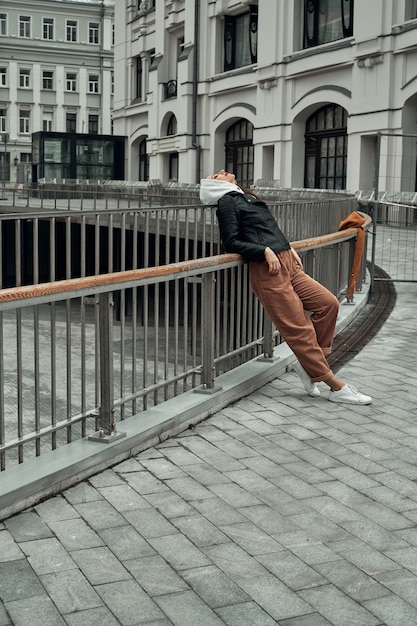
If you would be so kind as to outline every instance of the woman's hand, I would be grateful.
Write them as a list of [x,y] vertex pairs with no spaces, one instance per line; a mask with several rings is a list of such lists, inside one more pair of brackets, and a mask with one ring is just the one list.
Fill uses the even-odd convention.
[[291,251],[293,254],[297,262],[300,266],[302,268],[303,268],[303,264],[300,257],[295,249],[291,247]]
[[268,247],[264,250],[265,260],[268,265],[270,274],[275,275],[280,271],[281,265],[278,256]]

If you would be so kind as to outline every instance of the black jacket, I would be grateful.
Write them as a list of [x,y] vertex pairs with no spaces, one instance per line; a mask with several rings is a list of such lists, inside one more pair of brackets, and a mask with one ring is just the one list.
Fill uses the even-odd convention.
[[266,204],[262,201],[249,194],[244,194],[237,192],[230,192],[221,197],[218,202],[217,217],[219,225],[221,238],[225,251],[229,253],[240,253],[246,260],[259,261],[265,261],[264,251],[267,246],[276,253],[290,249],[290,244],[280,229]]

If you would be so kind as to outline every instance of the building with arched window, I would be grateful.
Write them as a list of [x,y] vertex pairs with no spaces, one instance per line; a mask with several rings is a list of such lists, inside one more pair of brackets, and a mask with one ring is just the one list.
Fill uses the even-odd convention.
[[263,183],[282,186],[359,190],[373,189],[381,135],[410,136],[406,149],[404,137],[391,149],[395,156],[378,160],[381,189],[388,179],[393,186],[405,191],[416,190],[417,99],[417,0],[211,0],[125,0],[125,10],[116,11],[114,132],[127,137],[127,177],[133,180],[151,178],[166,181],[195,182],[215,169],[233,170],[241,184]]

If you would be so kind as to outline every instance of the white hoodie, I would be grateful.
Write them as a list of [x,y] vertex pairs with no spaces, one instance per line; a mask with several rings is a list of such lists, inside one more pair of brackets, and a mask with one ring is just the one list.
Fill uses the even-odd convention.
[[216,205],[219,199],[226,194],[232,192],[244,193],[241,188],[234,184],[227,181],[212,179],[201,179],[200,184],[200,199],[203,205]]

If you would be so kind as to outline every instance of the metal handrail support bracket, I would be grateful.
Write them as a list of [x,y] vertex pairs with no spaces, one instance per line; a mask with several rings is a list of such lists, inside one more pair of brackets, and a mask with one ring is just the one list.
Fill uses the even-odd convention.
[[264,333],[262,345],[263,347],[263,354],[257,358],[258,361],[265,362],[274,362],[280,359],[278,356],[274,356],[273,331],[273,326],[272,322],[265,312],[263,327]]
[[111,443],[121,438],[126,436],[126,433],[117,431],[114,419],[114,409],[113,386],[114,382],[113,365],[113,315],[114,303],[111,291],[106,293],[101,293],[98,300],[99,314],[100,378],[100,404],[98,422],[99,420],[99,430],[88,437],[89,440],[104,443]]
[[216,393],[223,388],[215,385],[215,368],[214,357],[215,335],[215,315],[214,311],[215,295],[215,284],[216,280],[214,272],[203,273],[202,280],[202,350],[203,357],[201,375],[202,385],[194,390],[196,393],[210,394]]

